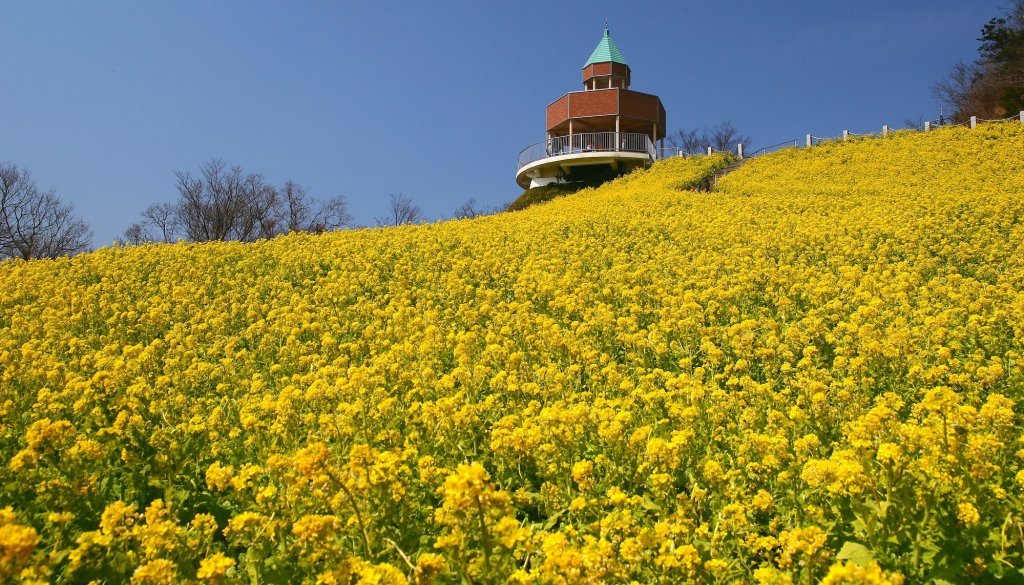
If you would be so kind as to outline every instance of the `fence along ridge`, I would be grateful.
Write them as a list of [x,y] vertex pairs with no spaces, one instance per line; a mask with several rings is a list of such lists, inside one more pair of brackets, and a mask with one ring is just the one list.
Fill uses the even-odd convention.
[[[968,127],[972,129],[976,128],[979,123],[997,123],[1013,121],[1018,121],[1024,124],[1024,110],[1017,115],[996,119],[980,119],[972,115],[968,122],[958,123],[945,122],[941,120],[933,120],[925,121],[922,127],[893,128],[884,124],[880,132],[858,134],[845,129],[841,136],[818,136],[808,133],[805,140],[805,148],[814,146],[823,142],[829,142],[848,141],[852,138],[879,138],[895,132],[928,132],[939,127]],[[680,148],[673,147],[657,149],[661,152],[673,149],[677,150],[677,154],[664,156],[660,158],[669,158],[673,156],[698,156],[711,155],[715,153],[727,153],[737,155],[740,160],[754,158],[789,147],[799,148],[800,139],[792,139],[761,148],[748,155],[744,153],[744,145],[740,142],[735,153],[731,150],[721,150],[708,146],[706,152],[694,153],[685,152]]]

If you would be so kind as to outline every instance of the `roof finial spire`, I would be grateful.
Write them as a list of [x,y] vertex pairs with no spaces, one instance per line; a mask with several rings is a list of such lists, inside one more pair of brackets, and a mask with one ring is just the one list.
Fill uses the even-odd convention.
[[605,35],[608,36],[609,34],[609,28],[608,19],[606,16],[605,21]]
[[625,65],[627,64],[620,50],[611,39],[609,30],[607,27],[602,38],[588,60],[584,67],[593,63],[614,62]]

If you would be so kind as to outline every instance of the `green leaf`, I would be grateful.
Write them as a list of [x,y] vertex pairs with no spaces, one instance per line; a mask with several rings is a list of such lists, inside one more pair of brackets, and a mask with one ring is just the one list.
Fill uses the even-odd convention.
[[844,543],[836,557],[839,560],[847,560],[855,564],[863,566],[869,564],[874,558],[872,551],[863,545],[852,541],[848,541]]
[[1002,531],[998,528],[992,528],[986,538],[989,543],[998,548],[1002,540]]
[[930,540],[927,540],[920,545],[923,552],[921,557],[924,562],[929,565],[934,563],[936,557],[941,549]]
[[548,518],[548,519],[544,525],[544,530],[550,530],[554,528],[557,524],[564,512],[564,510],[560,510]]
[[888,511],[892,505],[888,501],[882,501],[878,506],[878,516],[884,520],[887,516]]
[[651,500],[648,494],[645,494],[642,501],[641,506],[646,510],[652,512],[661,512],[662,510],[661,506]]
[[255,547],[250,547],[247,551],[245,556],[246,558],[245,563],[248,575],[251,583],[259,583],[260,581],[259,567],[262,561]]

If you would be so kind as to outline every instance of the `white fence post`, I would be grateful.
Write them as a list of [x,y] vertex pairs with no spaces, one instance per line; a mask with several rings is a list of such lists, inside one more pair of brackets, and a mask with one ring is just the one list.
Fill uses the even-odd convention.
[[738,143],[737,146],[737,152],[739,160],[744,158],[744,147],[743,143]]
[[848,131],[850,130],[843,130],[843,142],[848,141],[850,132]]
[[1024,125],[1024,111],[1021,111],[1020,114],[1020,120]]
[[926,121],[924,125],[924,130],[925,132],[929,132],[931,129],[931,123],[930,121]]
[[709,155],[709,156],[713,154],[713,147],[709,146],[707,148],[707,155]]
[[888,134],[890,129],[888,125],[886,124],[887,125],[883,125],[882,134],[883,136],[887,136]]
[[975,116],[971,116],[970,121],[970,128],[974,130],[977,126],[977,117]]

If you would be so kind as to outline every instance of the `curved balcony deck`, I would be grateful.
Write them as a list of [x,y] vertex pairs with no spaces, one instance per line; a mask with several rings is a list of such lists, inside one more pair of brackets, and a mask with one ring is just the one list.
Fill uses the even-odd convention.
[[657,151],[649,135],[636,133],[597,132],[576,134],[551,138],[528,146],[519,153],[516,181],[522,187],[527,189],[532,180],[574,166],[596,164],[614,164],[619,161],[652,162],[657,158]]

